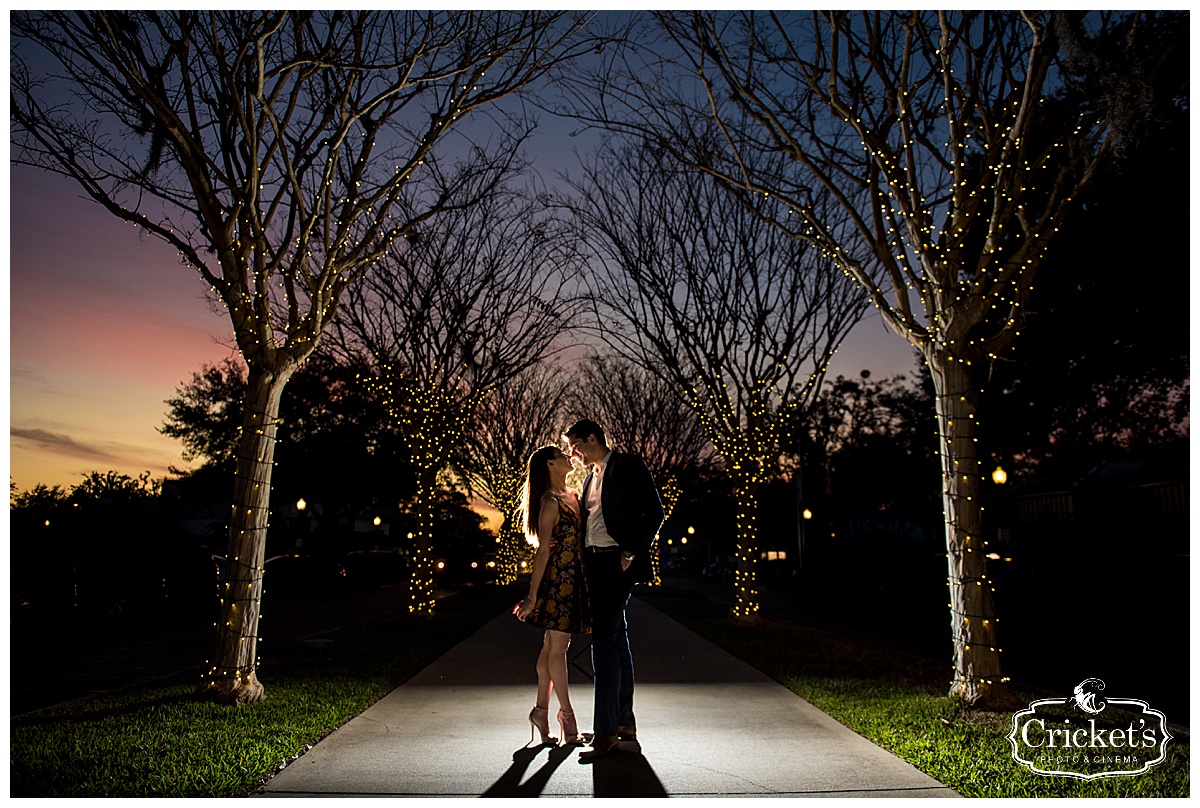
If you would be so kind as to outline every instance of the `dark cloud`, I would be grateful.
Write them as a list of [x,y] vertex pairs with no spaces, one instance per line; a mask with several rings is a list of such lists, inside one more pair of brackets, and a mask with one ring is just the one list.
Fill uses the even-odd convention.
[[95,460],[118,461],[122,459],[110,452],[96,447],[83,444],[66,435],[39,429],[13,428],[9,432],[13,439],[29,442],[37,445],[40,449],[54,453]]

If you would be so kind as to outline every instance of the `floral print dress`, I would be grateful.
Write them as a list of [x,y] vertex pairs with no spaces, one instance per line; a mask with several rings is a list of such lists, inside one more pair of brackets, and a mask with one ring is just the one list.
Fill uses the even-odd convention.
[[551,538],[553,543],[549,551],[549,558],[539,586],[535,605],[526,622],[536,627],[572,633],[591,633],[591,628],[582,562],[583,539],[581,535],[579,515],[558,499],[560,515]]

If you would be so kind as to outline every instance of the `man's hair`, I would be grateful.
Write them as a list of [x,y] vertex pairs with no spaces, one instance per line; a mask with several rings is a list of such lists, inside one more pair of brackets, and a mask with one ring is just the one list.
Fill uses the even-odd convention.
[[607,445],[604,430],[595,422],[589,419],[581,419],[568,428],[564,434],[567,439],[575,439],[586,440],[589,435],[595,435],[600,444]]

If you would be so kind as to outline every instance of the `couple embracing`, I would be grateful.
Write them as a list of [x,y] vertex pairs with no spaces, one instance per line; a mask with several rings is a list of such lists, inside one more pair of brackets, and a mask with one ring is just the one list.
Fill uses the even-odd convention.
[[[528,719],[547,745],[558,741],[550,736],[549,703],[553,691],[560,707],[557,716],[564,744],[584,746],[590,739],[591,749],[580,754],[580,762],[589,762],[618,750],[620,740],[636,740],[636,725],[633,709],[634,672],[625,611],[634,584],[652,580],[650,553],[664,514],[657,488],[643,460],[634,454],[609,450],[603,429],[592,420],[579,420],[564,433],[569,453],[553,445],[540,448],[529,459],[523,500],[526,538],[537,545],[528,596],[513,609],[519,619],[546,630],[537,663],[537,699]],[[595,698],[592,734],[580,734],[569,697],[567,678],[567,650],[572,634],[591,632]],[[565,484],[572,467],[572,457],[591,467],[579,496]]]

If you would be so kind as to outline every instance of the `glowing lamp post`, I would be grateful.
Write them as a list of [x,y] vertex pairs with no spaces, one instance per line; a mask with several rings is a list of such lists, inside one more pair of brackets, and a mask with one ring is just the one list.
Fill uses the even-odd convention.
[[998,465],[992,474],[992,478],[993,482],[999,485],[1005,484],[1007,480],[1007,473]]

